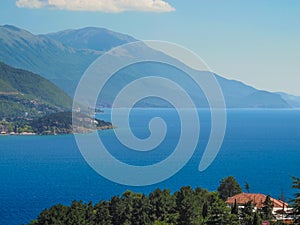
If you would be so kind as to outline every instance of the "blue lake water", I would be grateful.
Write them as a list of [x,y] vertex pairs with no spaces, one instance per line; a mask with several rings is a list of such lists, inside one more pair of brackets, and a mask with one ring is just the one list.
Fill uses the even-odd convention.
[[[287,200],[292,197],[291,176],[300,176],[300,110],[229,110],[227,129],[224,142],[216,159],[206,171],[198,172],[198,166],[210,132],[210,111],[200,110],[201,131],[200,140],[194,155],[186,166],[174,176],[167,180],[158,184],[144,187],[134,187],[119,185],[107,180],[98,174],[85,162],[78,149],[73,135],[51,136],[0,136],[0,225],[26,224],[32,219],[36,218],[40,211],[57,203],[70,204],[73,199],[97,202],[103,199],[108,199],[114,195],[119,195],[129,189],[134,191],[148,193],[158,187],[170,189],[174,192],[183,186],[189,185],[193,187],[199,186],[211,190],[216,190],[222,177],[233,175],[243,187],[246,181],[250,184],[251,192],[269,194],[277,198],[283,192]],[[175,110],[135,110],[131,116],[131,126],[137,137],[144,138],[149,135],[148,124],[150,118],[157,116],[163,117],[168,125],[167,136],[159,148],[146,154],[138,154],[134,151],[127,149],[118,142],[112,130],[100,131],[99,135],[115,157],[125,162],[136,165],[146,165],[158,162],[168,156],[176,145],[180,134],[180,124]],[[99,116],[104,119],[110,120],[109,112]],[[121,127],[117,129],[126,129]]]

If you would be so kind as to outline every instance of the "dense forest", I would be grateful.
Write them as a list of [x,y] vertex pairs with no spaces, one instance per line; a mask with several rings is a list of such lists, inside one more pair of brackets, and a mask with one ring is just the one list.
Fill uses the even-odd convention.
[[[221,180],[218,192],[210,192],[199,187],[194,189],[188,186],[182,188],[178,191],[172,194],[170,190],[164,190],[158,189],[152,192],[148,195],[127,191],[121,196],[114,196],[108,201],[101,201],[95,205],[91,202],[86,204],[81,201],[73,201],[71,205],[67,206],[60,204],[54,206],[41,212],[37,219],[32,221],[29,225],[57,225],[61,224],[68,225],[201,225],[261,225],[263,220],[271,224],[284,224],[281,222],[276,222],[272,216],[272,207],[267,196],[262,209],[255,211],[251,202],[246,203],[242,208],[235,205],[230,209],[223,200],[242,191],[240,186],[232,176]],[[293,202],[295,216],[300,214],[300,193],[295,195]],[[300,178],[293,178],[293,188],[300,190]],[[295,220],[295,224],[300,221]]]

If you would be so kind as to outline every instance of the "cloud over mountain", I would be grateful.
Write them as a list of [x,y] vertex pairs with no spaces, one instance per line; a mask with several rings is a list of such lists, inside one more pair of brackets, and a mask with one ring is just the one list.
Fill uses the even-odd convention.
[[99,11],[112,13],[116,13],[126,11],[138,11],[161,12],[169,12],[175,10],[171,5],[163,0],[17,0],[16,5],[21,8],[47,8],[64,10],[77,11]]

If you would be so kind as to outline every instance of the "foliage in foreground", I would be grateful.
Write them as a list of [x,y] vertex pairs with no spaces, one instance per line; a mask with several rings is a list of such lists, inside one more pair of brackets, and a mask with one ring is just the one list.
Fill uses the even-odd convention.
[[73,201],[71,206],[64,206],[60,204],[52,207],[41,212],[37,220],[31,222],[30,225],[60,224],[69,225],[82,225],[84,224],[95,225],[169,225],[173,224],[188,225],[205,224],[209,225],[222,224],[239,224],[237,215],[231,214],[230,209],[226,207],[225,202],[218,197],[218,193],[213,192],[211,193],[200,188],[194,190],[190,187],[184,187],[179,191],[172,195],[169,190],[162,190],[158,189],[151,193],[147,196],[143,194],[134,193],[130,191],[125,192],[121,197],[117,196],[112,197],[109,201],[102,201],[94,205],[91,202],[87,204],[80,201]]
[[[207,190],[199,188],[193,189],[189,186],[183,187],[178,191],[172,194],[170,190],[164,190],[158,189],[146,196],[147,195],[127,191],[121,196],[114,196],[108,201],[101,201],[93,206],[92,202],[87,204],[80,201],[73,201],[70,206],[66,206],[59,204],[52,207],[41,212],[37,219],[27,225],[132,225],[261,225],[263,221],[268,221],[272,224],[280,225],[285,224],[279,221],[274,223],[274,218],[272,214],[273,205],[268,195],[262,209],[255,211],[251,201],[245,204],[240,209],[236,203],[229,209],[221,197],[223,193],[227,193],[233,190],[240,191],[239,185],[234,178],[230,176],[221,180],[218,192],[208,192]],[[300,214],[299,193],[297,193],[293,202],[295,216]],[[300,190],[300,178],[293,177],[293,184],[292,188]]]
[[[293,200],[293,204],[294,214],[296,215],[300,215],[300,192],[297,192],[295,195],[295,198]],[[300,189],[300,178],[294,177],[293,178],[293,183],[292,188],[297,189],[299,191]],[[300,223],[300,218],[298,217],[296,221],[299,223]]]
[[[183,187],[178,191],[172,194],[170,190],[164,190],[158,189],[146,196],[147,195],[127,191],[121,196],[114,196],[108,201],[102,201],[94,205],[91,202],[87,204],[80,201],[73,201],[70,206],[66,206],[59,204],[52,207],[41,212],[37,219],[31,222],[29,225],[54,225],[58,224],[71,225],[167,225],[261,225],[263,221],[273,221],[272,211],[273,207],[269,195],[265,201],[262,209],[255,212],[251,201],[247,203],[241,209],[236,204],[230,209],[221,197],[223,193],[227,193],[233,190],[240,191],[239,186],[233,177],[222,179],[219,189],[219,193],[215,192],[208,192],[207,190],[199,188],[193,189],[189,186]],[[295,185],[299,185],[299,180],[295,180]]]

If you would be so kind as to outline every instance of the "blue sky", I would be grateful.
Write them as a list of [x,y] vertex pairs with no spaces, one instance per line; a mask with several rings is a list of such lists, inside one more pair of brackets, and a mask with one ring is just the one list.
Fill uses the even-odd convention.
[[[191,0],[187,1],[181,0],[113,0],[18,0],[18,7],[15,0],[1,0],[0,7],[0,23],[16,25],[36,34],[51,32],[72,28],[78,28],[88,26],[104,27],[116,31],[128,34],[142,40],[161,40],[174,42],[190,49],[198,54],[209,66],[212,70],[227,78],[239,80],[260,89],[272,91],[283,91],[300,96],[300,0],[254,0],[250,1],[230,0]],[[103,6],[98,3],[97,7],[93,7],[94,2],[103,2]],[[80,11],[79,5],[85,11]]]

